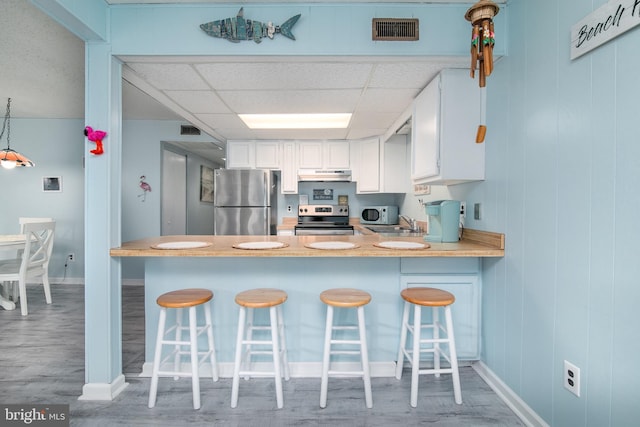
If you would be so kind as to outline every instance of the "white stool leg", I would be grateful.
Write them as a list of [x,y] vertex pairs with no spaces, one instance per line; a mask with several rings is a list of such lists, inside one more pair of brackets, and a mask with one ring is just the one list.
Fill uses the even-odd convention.
[[404,305],[402,321],[401,330],[400,342],[396,365],[396,370],[395,375],[398,380],[401,379],[403,369],[405,348],[407,335],[409,317],[410,305],[407,301]]
[[363,377],[365,392],[365,400],[367,408],[372,408],[373,405],[372,400],[370,373],[366,335],[366,328],[364,312],[364,305],[357,308],[359,332],[361,351],[361,356],[363,372]]
[[211,314],[210,303],[206,302],[204,305],[205,317],[205,326],[207,330],[208,347],[210,352],[210,360],[212,372],[212,378],[214,382],[219,380],[217,365],[217,361],[215,351],[215,347],[212,326],[212,318]]
[[198,339],[197,324],[196,307],[194,306],[189,308],[189,322],[190,344],[192,386],[193,398],[193,403],[194,409],[199,409],[201,404],[200,399],[199,374]]
[[449,355],[451,360],[452,376],[454,392],[454,396],[456,404],[462,404],[461,390],[459,374],[458,368],[457,353],[455,345],[455,342],[453,326],[451,310],[451,305],[445,307],[445,313],[447,328],[447,336],[449,340]]
[[325,408],[327,403],[328,381],[328,374],[330,363],[331,342],[333,327],[333,308],[331,305],[327,305],[327,310],[324,345],[323,360],[321,383],[321,388],[320,407]]
[[246,316],[246,307],[240,307],[236,345],[236,351],[234,365],[234,370],[232,384],[232,389],[231,408],[236,408],[238,400],[239,376],[241,362],[242,352],[243,351],[242,346]]
[[436,379],[440,377],[441,348],[440,343],[436,340],[439,340],[440,336],[439,307],[432,307],[432,321],[433,337],[434,341],[433,346],[434,370]]
[[154,359],[151,381],[149,396],[148,407],[152,409],[155,405],[157,392],[159,366],[161,361],[162,343],[164,336],[164,331],[166,316],[166,309],[161,307],[159,318]]
[[[250,343],[253,339],[254,323],[254,308],[246,308],[246,313],[244,326],[245,330],[244,344],[245,348],[242,354],[240,367],[242,368],[244,366],[246,371],[251,371],[251,364],[252,344]],[[244,379],[249,380],[251,376],[245,375]]]
[[[183,321],[183,309],[177,308],[179,309],[175,309],[176,316],[175,321],[175,341],[179,343],[182,339]],[[180,344],[175,344],[174,353],[175,351],[174,362],[174,372],[179,372],[181,369],[181,351],[182,349]],[[179,380],[179,375],[174,376],[174,380]]]
[[277,307],[275,306],[270,307],[270,320],[272,343],[272,348],[274,369],[275,385],[276,390],[277,406],[279,409],[283,407],[283,394],[282,385],[280,352],[279,341],[279,325],[277,311]]
[[280,348],[282,356],[282,362],[284,374],[284,378],[287,382],[290,378],[290,373],[288,361],[287,349],[285,333],[283,316],[282,309],[282,305],[277,305],[278,324],[278,328],[280,335]]
[[414,303],[414,315],[413,338],[413,350],[411,358],[412,375],[411,380],[411,388],[410,403],[413,408],[417,406],[418,383],[419,379],[420,357],[421,322],[421,306]]

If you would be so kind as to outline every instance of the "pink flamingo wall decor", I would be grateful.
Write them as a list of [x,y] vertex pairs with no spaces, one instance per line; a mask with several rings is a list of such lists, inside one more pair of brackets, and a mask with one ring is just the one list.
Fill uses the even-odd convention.
[[84,135],[91,141],[96,143],[96,148],[89,152],[95,155],[100,155],[104,153],[103,144],[103,140],[107,135],[106,131],[96,130],[89,126],[86,126],[84,130]]
[[143,193],[139,194],[138,197],[141,197],[143,203],[146,199],[146,193],[152,191],[151,187],[146,181],[145,182],[146,178],[144,175],[140,176],[139,187],[142,189]]

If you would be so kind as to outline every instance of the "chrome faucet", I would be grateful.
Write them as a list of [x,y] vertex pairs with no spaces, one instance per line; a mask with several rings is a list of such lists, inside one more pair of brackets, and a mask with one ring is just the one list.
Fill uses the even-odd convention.
[[413,218],[408,217],[405,215],[399,215],[399,219],[400,218],[406,222],[409,226],[410,227],[410,231],[415,232],[420,230],[417,224],[417,221]]

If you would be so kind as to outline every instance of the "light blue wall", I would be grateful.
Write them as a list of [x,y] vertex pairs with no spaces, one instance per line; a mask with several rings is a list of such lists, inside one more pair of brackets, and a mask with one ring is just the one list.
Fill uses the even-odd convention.
[[[56,232],[54,240],[54,250],[50,266],[49,274],[58,283],[64,278],[64,283],[77,283],[84,278],[84,177],[83,166],[84,148],[83,121],[71,119],[23,119],[11,118],[11,147],[35,162],[36,166],[32,168],[18,168],[11,170],[0,169],[0,187],[2,194],[0,205],[0,234],[15,234],[19,232],[18,217],[53,217],[56,221]],[[46,176],[60,176],[62,181],[62,192],[43,192],[42,179]],[[76,261],[68,264],[66,271],[64,266],[67,253],[75,253]],[[94,191],[105,191],[101,187]]]
[[[640,152],[637,127],[640,95],[638,80],[640,31],[638,27],[578,59],[570,61],[570,27],[606,1],[560,0],[529,1],[514,0],[508,6],[509,33],[496,36],[509,39],[509,56],[496,64],[495,73],[488,78],[488,106],[487,181],[473,187],[470,198],[484,203],[484,219],[477,224],[480,228],[507,233],[505,259],[485,261],[483,281],[483,359],[494,372],[545,420],[554,426],[636,426],[640,413],[637,396],[640,388],[638,316],[640,266],[637,260],[637,238],[640,234],[639,210]],[[563,389],[562,366],[565,359],[581,368],[582,383],[580,399]]]
[[[123,152],[122,207],[122,242],[160,235],[161,225],[161,152],[164,141],[208,141],[212,139],[206,135],[194,136],[180,136],[180,125],[185,123],[178,121],[129,120],[123,122]],[[198,156],[185,153],[173,147],[172,151],[187,155],[187,205],[188,209],[187,230],[189,234],[213,234],[213,208],[210,204],[199,202],[199,182],[200,165],[206,165],[215,169],[217,165]],[[140,279],[144,277],[143,260],[123,259],[123,277],[127,279]],[[139,186],[142,175],[153,190],[142,197],[143,192]]]
[[[507,241],[505,259],[484,261],[483,290],[483,361],[548,423],[558,426],[633,426],[640,417],[637,392],[640,387],[640,372],[636,363],[640,348],[638,334],[640,291],[636,244],[640,226],[635,216],[639,210],[640,147],[637,134],[639,88],[636,79],[640,58],[637,53],[640,36],[638,27],[575,61],[569,61],[569,34],[572,25],[606,2],[603,0],[513,0],[497,15],[503,24],[496,27],[497,49],[509,42],[509,55],[498,62],[488,81],[487,181],[453,188],[466,194],[467,204],[483,203],[483,220],[468,220],[467,226],[506,233]],[[116,53],[155,54],[271,54],[324,53],[333,45],[364,54],[386,54],[398,45],[379,43],[336,43],[331,31],[324,32],[319,19],[296,27],[297,43],[220,44],[191,29],[210,11],[210,20],[235,14],[236,5],[216,9],[204,6],[179,8],[155,7],[151,10],[158,19],[147,19],[141,8],[114,8],[113,39]],[[397,49],[394,54],[437,53],[440,46],[456,46],[453,53],[467,53],[468,25],[459,18],[464,7],[452,10],[447,20],[438,12],[420,19],[429,28],[440,29],[453,22],[461,35],[449,39],[433,34],[417,44]],[[364,9],[384,11],[384,6],[359,5],[353,9],[339,9],[330,17],[331,8],[308,6],[302,11],[310,17],[322,16],[326,25],[334,17],[345,26],[345,19],[365,16]],[[566,359],[582,368],[582,396],[578,399],[562,388],[562,361]],[[294,6],[251,7],[252,18],[279,20],[296,11]],[[393,10],[422,13],[421,6],[393,6]],[[167,26],[172,14],[183,26]]]

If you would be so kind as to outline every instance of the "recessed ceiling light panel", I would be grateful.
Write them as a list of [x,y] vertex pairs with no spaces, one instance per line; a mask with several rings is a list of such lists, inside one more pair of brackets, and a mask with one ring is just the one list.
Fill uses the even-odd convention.
[[334,113],[330,114],[239,114],[240,119],[251,129],[342,129],[348,127],[351,117],[351,113]]

